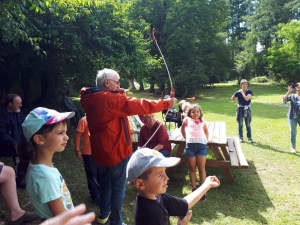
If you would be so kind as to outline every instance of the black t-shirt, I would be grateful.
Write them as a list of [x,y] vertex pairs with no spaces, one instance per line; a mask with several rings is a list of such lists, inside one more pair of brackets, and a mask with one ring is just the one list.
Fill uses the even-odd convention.
[[169,216],[185,216],[188,210],[188,204],[186,200],[181,198],[176,197],[166,194],[162,194],[160,195],[156,195],[157,199],[155,200],[148,199],[137,195],[135,209],[135,225],[170,225]]

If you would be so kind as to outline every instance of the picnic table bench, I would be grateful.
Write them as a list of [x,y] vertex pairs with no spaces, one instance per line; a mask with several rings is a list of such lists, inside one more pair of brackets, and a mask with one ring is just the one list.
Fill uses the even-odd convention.
[[[208,146],[212,151],[216,159],[206,159],[206,167],[217,167],[221,168],[225,176],[230,183],[235,182],[234,178],[230,170],[231,168],[240,169],[244,169],[249,167],[241,147],[238,137],[226,137],[226,127],[225,122],[206,122],[208,127],[209,135],[208,142]],[[177,150],[173,156],[181,158],[180,164],[188,165],[188,158],[182,156],[185,148],[185,140],[182,135],[180,129],[176,129],[170,134],[169,141],[172,145],[174,150],[177,144],[178,146]],[[175,170],[175,166],[168,169],[168,173],[171,177]]]

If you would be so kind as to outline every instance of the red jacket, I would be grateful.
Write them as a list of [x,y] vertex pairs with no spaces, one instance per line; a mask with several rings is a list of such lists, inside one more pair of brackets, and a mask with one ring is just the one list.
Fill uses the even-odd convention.
[[132,148],[130,130],[127,118],[127,116],[149,114],[161,111],[170,107],[170,100],[165,100],[153,101],[128,97],[115,91],[111,91],[97,88],[82,88],[81,93],[81,104],[85,111],[90,132],[92,155],[99,166],[111,167],[119,163],[132,154]]

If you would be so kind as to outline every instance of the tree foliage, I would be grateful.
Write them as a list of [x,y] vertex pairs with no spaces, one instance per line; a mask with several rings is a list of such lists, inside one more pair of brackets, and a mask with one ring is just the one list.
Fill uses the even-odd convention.
[[[128,80],[131,85],[135,80],[142,84],[139,86],[143,89],[143,81],[151,85],[150,91],[154,92],[154,86],[158,84],[160,93],[170,87],[168,75],[158,50],[151,37],[151,30],[155,28],[155,35],[169,68],[177,96],[193,96],[202,84],[222,81],[231,78],[246,78],[269,73],[279,79],[300,75],[296,70],[297,60],[285,51],[283,55],[283,47],[290,45],[291,39],[286,35],[278,24],[300,19],[299,0],[261,0],[257,1],[227,0],[90,0],[1,0],[0,26],[0,98],[12,91],[17,92],[24,97],[24,103],[45,100],[59,95],[59,91],[65,88],[72,88],[78,90],[85,85],[94,85],[96,71],[105,67],[112,68],[120,72],[123,84]],[[274,60],[286,59],[290,56],[284,72]],[[259,53],[256,48],[259,42],[263,47]],[[281,31],[276,34],[279,27]]]
[[287,24],[278,24],[279,30],[276,34],[276,38],[273,42],[272,45],[268,50],[268,55],[266,59],[268,66],[268,70],[273,77],[277,80],[283,80],[289,83],[293,83],[298,81],[300,76],[300,22],[297,21],[293,21]]
[[[134,6],[135,12],[133,13],[137,18],[141,17],[150,24],[156,30],[155,36],[167,62],[176,91],[179,96],[187,96],[194,95],[201,85],[210,82],[217,82],[220,80],[224,80],[232,68],[233,64],[229,56],[230,54],[229,49],[225,42],[226,34],[221,32],[227,24],[229,17],[229,10],[227,1],[219,0],[215,1],[197,0],[176,1],[174,0],[136,0]],[[160,92],[163,88],[170,86],[166,69],[163,64],[160,69],[156,69],[153,73],[149,73],[148,80],[151,84],[157,83],[161,87]],[[151,53],[155,56],[160,57],[158,49],[153,42]],[[149,39],[151,34],[149,30]]]
[[[24,93],[25,101],[32,101],[35,96],[39,96],[39,100],[58,95],[58,91],[71,81],[76,84],[74,88],[78,89],[85,85],[93,85],[97,70],[108,66],[122,73],[122,78],[132,78],[132,74],[143,72],[148,68],[147,64],[155,64],[149,53],[149,41],[144,39],[144,34],[147,24],[143,23],[136,24],[129,17],[130,3],[122,3],[109,0],[103,1],[34,1],[33,0],[14,2],[14,6],[21,9],[16,11],[12,10],[10,24],[17,24],[9,29],[10,25],[2,26],[1,33],[1,47],[0,60],[1,83],[6,95],[19,80]],[[5,2],[6,12],[13,8],[13,3]],[[16,20],[16,14],[21,15],[21,19]],[[2,17],[0,21],[4,24],[6,20]],[[37,93],[31,92],[32,86]],[[13,29],[18,30],[14,34]]]
[[[267,65],[265,59],[267,55],[267,50],[271,45],[272,41],[274,38],[277,31],[277,25],[280,23],[286,23],[294,19],[299,15],[298,8],[295,8],[292,2],[296,3],[296,1],[290,0],[260,0],[258,1],[251,1],[253,11],[245,16],[244,17],[246,25],[249,29],[249,32],[247,32],[245,40],[243,40],[241,45],[242,49],[238,55],[235,68],[238,76],[242,76],[250,78],[253,77],[263,75],[263,74],[268,75]],[[261,50],[257,51],[257,46],[258,44],[262,46]]]

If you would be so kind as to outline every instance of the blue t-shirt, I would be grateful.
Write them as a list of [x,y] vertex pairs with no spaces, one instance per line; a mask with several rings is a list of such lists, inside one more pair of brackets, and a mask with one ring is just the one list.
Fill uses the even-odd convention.
[[[234,96],[238,98],[238,102],[239,106],[243,107],[244,106],[249,106],[251,102],[251,99],[247,101],[246,101],[241,93],[242,92],[236,91],[238,92],[235,92]],[[253,97],[253,92],[251,90],[247,89],[245,95],[248,96],[246,95],[251,94]]]
[[49,208],[47,203],[51,201],[55,200],[61,197],[66,211],[74,207],[72,202],[71,195],[68,189],[62,176],[56,168],[50,167],[43,164],[32,164],[30,163],[27,170],[26,179],[26,190],[32,203],[34,207],[35,212],[42,218],[47,219],[53,217],[53,215]]

